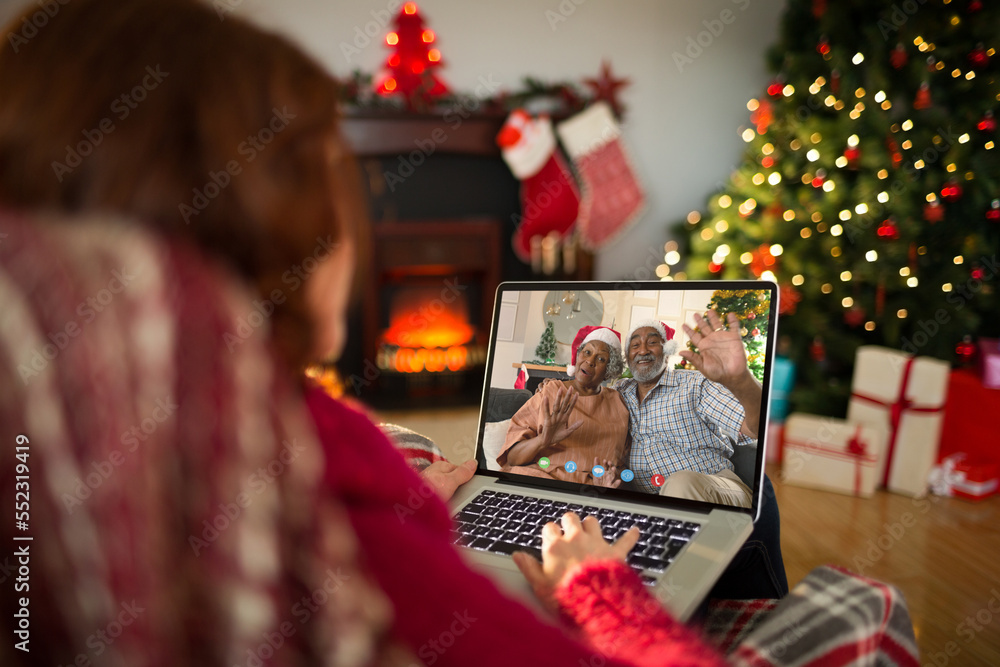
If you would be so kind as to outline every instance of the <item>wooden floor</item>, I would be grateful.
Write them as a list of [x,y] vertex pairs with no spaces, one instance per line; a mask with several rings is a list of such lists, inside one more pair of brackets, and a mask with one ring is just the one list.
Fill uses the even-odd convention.
[[[782,548],[789,584],[794,587],[811,569],[824,564],[836,564],[899,587],[906,597],[921,651],[921,664],[927,666],[1000,667],[1000,495],[979,503],[947,498],[914,499],[881,491],[867,499],[784,485],[777,467],[769,466],[768,473],[775,486],[781,516]],[[381,417],[420,432],[437,441],[448,458],[457,463],[472,457],[478,420],[478,408],[430,411],[381,413]]]
[[782,484],[777,468],[767,470],[775,486],[781,515],[782,551],[790,586],[798,582],[815,566],[833,563],[901,588],[908,603],[924,665],[1000,666],[1000,495],[979,503],[933,496],[920,500],[880,491],[870,500]]

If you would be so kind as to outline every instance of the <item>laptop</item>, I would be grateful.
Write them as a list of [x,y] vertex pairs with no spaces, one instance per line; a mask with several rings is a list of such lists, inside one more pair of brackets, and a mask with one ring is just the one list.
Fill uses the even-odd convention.
[[[654,282],[507,282],[497,288],[479,423],[476,474],[450,501],[456,526],[455,539],[467,561],[514,595],[541,609],[509,554],[526,550],[540,557],[541,526],[569,511],[598,517],[605,538],[614,541],[632,525],[639,525],[642,537],[627,559],[655,596],[682,621],[694,613],[750,534],[762,503],[767,419],[778,310],[778,287],[770,281],[666,281]],[[513,391],[517,385],[532,391],[544,378],[567,380],[570,345],[580,327],[590,325],[610,326],[625,337],[633,324],[656,319],[674,330],[679,351],[689,344],[681,324],[695,328],[695,314],[704,315],[714,302],[755,311],[741,322],[747,333],[748,365],[763,385],[757,442],[723,428],[713,430],[712,457],[732,453],[731,460],[742,460],[741,478],[750,490],[749,507],[662,495],[671,472],[652,451],[670,445],[633,431],[637,422],[628,418],[630,451],[617,435],[609,445],[619,458],[614,468],[587,461],[564,461],[558,466],[542,455],[524,466],[501,466],[497,459],[512,425],[523,421],[514,408],[529,397],[526,391]],[[680,355],[668,356],[665,373],[700,375],[698,370],[678,368]],[[635,385],[619,379],[618,389],[635,391]],[[540,360],[535,352],[553,352],[552,357]]]

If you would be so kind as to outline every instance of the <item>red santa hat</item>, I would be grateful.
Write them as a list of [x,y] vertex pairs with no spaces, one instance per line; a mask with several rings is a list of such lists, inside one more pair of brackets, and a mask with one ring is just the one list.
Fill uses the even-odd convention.
[[571,346],[571,363],[567,368],[567,374],[571,377],[575,376],[578,349],[590,341],[600,341],[605,343],[614,356],[615,351],[620,359],[621,354],[621,337],[618,332],[608,327],[600,326],[584,326],[577,333]]
[[663,347],[665,356],[670,356],[676,354],[679,348],[677,341],[673,340],[675,334],[675,330],[661,321],[649,319],[633,323],[625,340],[625,348],[628,349],[632,338],[636,331],[642,328],[653,328],[660,334],[664,342]]

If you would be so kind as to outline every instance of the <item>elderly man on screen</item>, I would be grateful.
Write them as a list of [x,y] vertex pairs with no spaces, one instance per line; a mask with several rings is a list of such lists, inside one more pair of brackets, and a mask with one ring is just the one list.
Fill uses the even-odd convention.
[[734,446],[750,445],[757,436],[762,390],[760,384],[749,371],[737,315],[728,313],[728,329],[714,309],[705,316],[695,315],[696,331],[686,324],[682,327],[697,351],[683,350],[679,354],[698,371],[667,370],[667,358],[677,350],[673,329],[655,320],[635,323],[623,341],[631,377],[616,384],[630,413],[631,450],[629,466],[636,476],[632,485],[643,491],[669,496],[751,507],[753,493],[737,476],[730,461]]

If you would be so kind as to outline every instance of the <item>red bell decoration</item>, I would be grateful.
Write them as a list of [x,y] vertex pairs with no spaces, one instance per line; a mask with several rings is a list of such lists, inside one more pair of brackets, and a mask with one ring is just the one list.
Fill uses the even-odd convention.
[[894,219],[891,217],[884,220],[877,229],[877,235],[881,238],[887,240],[897,240],[899,237],[899,228]]
[[956,181],[952,179],[941,191],[941,197],[947,202],[953,202],[959,200],[963,193],[961,185]]
[[923,209],[923,214],[925,219],[932,224],[939,222],[944,218],[945,211],[943,206],[937,201],[924,204]]
[[896,69],[901,69],[908,62],[908,55],[904,46],[902,43],[898,43],[890,55],[890,64]]
[[988,221],[995,222],[1000,222],[1000,199],[994,199],[991,203],[991,207],[986,213],[986,217]]
[[990,57],[988,52],[984,47],[982,43],[979,43],[968,56],[969,61],[972,67],[977,68],[981,68],[986,67],[989,63]]
[[977,129],[984,132],[992,132],[996,130],[997,124],[992,111],[988,110],[977,124]]
[[929,85],[927,82],[923,82],[918,90],[913,103],[913,108],[918,110],[927,108],[931,106],[932,100]]
[[956,345],[955,352],[959,362],[963,366],[968,366],[972,364],[978,351],[977,346],[973,341],[971,335],[965,335],[962,341]]

